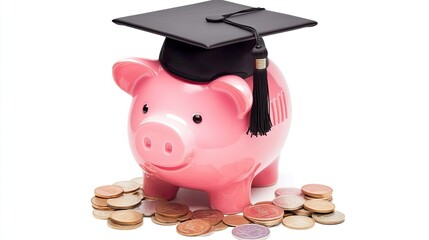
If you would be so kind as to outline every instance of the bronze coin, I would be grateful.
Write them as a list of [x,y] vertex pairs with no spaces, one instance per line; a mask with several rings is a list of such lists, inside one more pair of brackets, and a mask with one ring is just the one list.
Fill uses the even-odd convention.
[[234,227],[237,226],[245,224],[250,224],[250,221],[243,216],[241,215],[225,215],[222,220],[226,225]]
[[107,204],[107,199],[105,198],[101,198],[94,196],[95,197],[91,198],[91,202],[93,206],[94,205],[101,207],[105,207],[109,206]]
[[113,198],[121,196],[123,194],[123,190],[122,187],[114,185],[104,185],[106,186],[101,186],[96,188],[94,191],[95,196],[102,198]]
[[179,234],[186,236],[198,236],[203,235],[211,231],[212,227],[211,223],[206,220],[202,219],[194,219],[187,221],[183,222],[178,225],[177,225],[176,229]]
[[155,213],[155,218],[158,222],[167,223],[174,223],[179,221],[177,219],[164,216],[157,213]]
[[325,198],[331,196],[333,192],[332,188],[328,186],[320,184],[307,184],[302,187],[301,190],[305,195],[316,198]]
[[214,226],[213,226],[215,231],[219,231],[224,230],[228,228],[228,225],[227,225],[223,222],[222,221],[220,222]]
[[178,217],[186,215],[189,211],[189,207],[183,204],[167,202],[161,202],[161,201],[156,204],[156,212],[161,215],[172,218],[178,218]]
[[107,221],[107,225],[112,228],[114,229],[121,230],[130,230],[138,228],[141,226],[142,226],[143,222],[137,223],[139,224],[131,225],[122,225],[115,223],[108,219]]
[[277,206],[269,204],[262,204],[258,205],[255,205],[246,207],[243,211],[243,215],[247,218],[251,220],[265,221],[274,220],[282,217],[284,213],[283,209]]
[[109,219],[112,222],[116,224],[125,225],[134,225],[139,223],[143,221],[143,215],[133,210],[117,210],[119,211],[114,211],[114,212],[110,214]]
[[204,219],[210,222],[213,226],[219,223],[223,219],[224,215],[220,211],[213,209],[201,209],[193,212],[192,219]]

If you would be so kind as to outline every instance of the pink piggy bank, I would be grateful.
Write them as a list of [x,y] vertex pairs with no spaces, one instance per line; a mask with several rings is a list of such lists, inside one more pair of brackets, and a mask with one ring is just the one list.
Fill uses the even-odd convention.
[[246,79],[233,75],[222,76],[209,83],[195,83],[168,73],[157,61],[135,58],[131,58],[116,63],[113,67],[113,76],[118,86],[133,97],[131,111],[129,117],[129,141],[136,160],[143,170],[144,174],[143,190],[145,195],[168,200],[175,198],[179,187],[201,190],[207,192],[211,208],[219,210],[226,214],[241,212],[246,206],[250,205],[250,192],[252,186],[259,187],[269,186],[277,183],[279,155],[287,136],[290,123],[290,100],[287,85],[281,73],[272,61],[268,68],[268,78],[270,97],[270,115],[273,126],[267,136],[252,137],[246,134],[249,124],[249,117],[252,104],[252,76]]

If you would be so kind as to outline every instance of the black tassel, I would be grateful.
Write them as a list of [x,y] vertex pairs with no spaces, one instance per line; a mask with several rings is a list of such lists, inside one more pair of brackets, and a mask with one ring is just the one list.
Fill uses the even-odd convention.
[[258,38],[255,46],[252,51],[252,54],[255,59],[255,66],[253,74],[253,104],[251,110],[249,129],[248,128],[247,135],[250,131],[251,136],[262,136],[266,135],[271,129],[272,125],[270,117],[270,108],[269,101],[270,103],[268,84],[267,74],[268,60],[268,53],[262,38]]

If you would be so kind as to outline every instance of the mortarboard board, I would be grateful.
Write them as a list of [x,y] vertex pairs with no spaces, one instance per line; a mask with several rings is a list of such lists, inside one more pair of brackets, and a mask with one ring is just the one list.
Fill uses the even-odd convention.
[[223,75],[233,74],[245,78],[253,76],[253,102],[251,113],[249,131],[251,136],[265,135],[271,128],[271,123],[269,115],[269,96],[267,83],[266,68],[268,64],[267,51],[261,37],[306,27],[316,26],[317,22],[311,20],[267,10],[263,8],[255,8],[226,1],[209,1],[200,3],[114,19],[114,23],[161,35],[166,37],[160,53],[159,59],[162,66],[169,72],[185,79],[197,82],[207,82]]

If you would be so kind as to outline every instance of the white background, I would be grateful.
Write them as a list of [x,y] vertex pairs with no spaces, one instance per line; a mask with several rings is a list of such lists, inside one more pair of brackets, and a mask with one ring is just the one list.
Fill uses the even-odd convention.
[[[429,17],[427,0],[377,1],[371,0],[349,1],[319,0],[277,1],[236,0],[236,2],[318,20],[318,26],[265,38],[271,57],[283,71],[289,85],[293,103],[293,122],[281,159],[279,183],[274,187],[253,190],[252,201],[271,199],[276,188],[282,186],[301,186],[307,183],[321,183],[333,186],[336,208],[346,214],[346,222],[337,226],[316,225],[312,230],[298,231],[279,226],[271,228],[271,239],[357,239],[419,236],[422,240],[428,237],[427,219],[429,140]],[[198,2],[193,0],[179,1],[106,1],[2,0],[0,7],[0,58],[1,182],[0,239],[141,239],[150,236],[160,239],[188,239],[177,234],[174,227],[159,226],[146,219],[143,227],[132,231],[111,230],[103,221],[92,218],[90,200],[94,187],[140,176],[140,170],[130,152],[127,139],[127,116],[131,98],[115,85],[111,76],[111,66],[116,60],[131,56],[156,58],[164,38],[113,24],[110,19]],[[208,205],[205,193],[181,190],[178,200],[201,206]],[[214,234],[204,239],[229,239],[233,236],[229,230]]]

